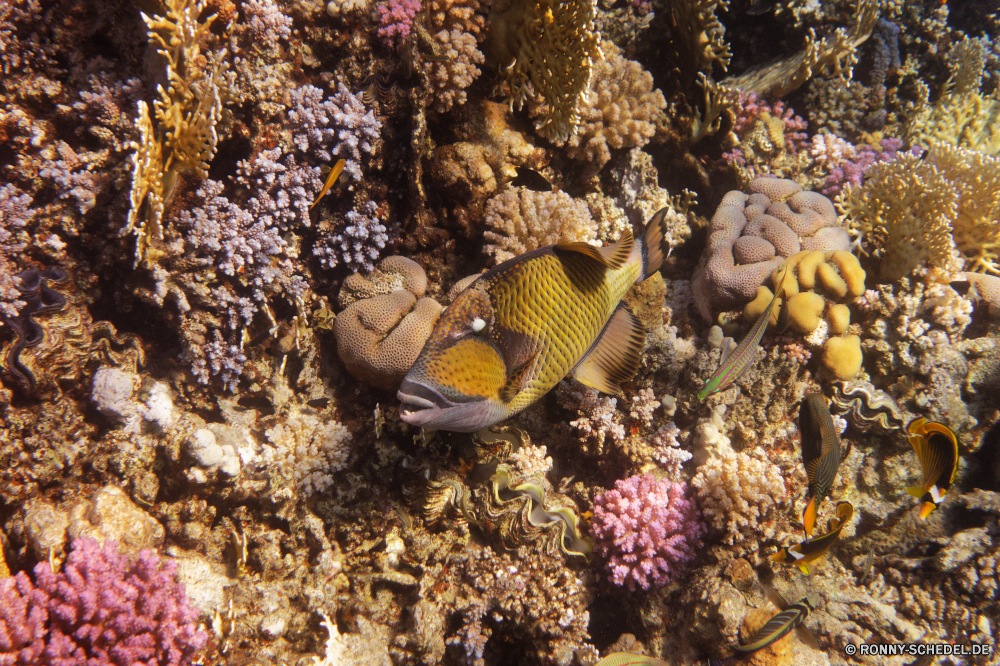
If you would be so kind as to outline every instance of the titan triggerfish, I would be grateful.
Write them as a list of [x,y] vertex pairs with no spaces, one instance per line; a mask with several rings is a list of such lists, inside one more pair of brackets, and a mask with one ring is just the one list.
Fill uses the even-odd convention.
[[620,384],[634,377],[645,342],[644,328],[621,301],[630,287],[660,270],[666,244],[666,208],[653,215],[637,242],[628,230],[614,244],[600,249],[577,241],[539,248],[497,265],[472,282],[442,313],[421,352],[401,384],[398,394],[402,421],[428,429],[474,432],[502,421],[531,405],[569,374],[585,385],[610,394],[620,394]]

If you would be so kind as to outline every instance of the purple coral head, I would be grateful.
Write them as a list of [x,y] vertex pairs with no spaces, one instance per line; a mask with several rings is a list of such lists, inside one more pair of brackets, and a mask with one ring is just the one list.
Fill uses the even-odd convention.
[[117,544],[111,541],[100,544],[93,539],[79,538],[62,572],[54,573],[48,563],[39,563],[34,570],[34,582],[22,571],[12,578],[0,579],[0,663],[13,665],[45,663],[54,666],[178,666],[188,663],[207,641],[207,634],[197,626],[198,611],[189,606],[183,585],[175,581],[175,565],[163,561],[153,551],[143,550],[135,561],[119,552]]
[[410,34],[415,16],[421,9],[421,0],[387,0],[376,7],[380,25],[377,32],[387,47],[394,48],[406,37]]
[[597,544],[597,551],[605,558],[610,580],[618,585],[627,584],[630,590],[638,585],[647,590],[651,585],[662,586],[669,583],[702,545],[701,537],[707,532],[694,498],[686,498],[686,484],[671,482],[646,473],[617,481],[614,488],[596,497],[591,532]]

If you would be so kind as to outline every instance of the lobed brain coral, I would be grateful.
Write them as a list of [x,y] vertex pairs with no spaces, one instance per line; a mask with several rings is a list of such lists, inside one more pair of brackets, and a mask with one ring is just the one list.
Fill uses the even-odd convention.
[[724,196],[711,221],[708,246],[692,282],[692,287],[699,312],[706,321],[711,321],[713,311],[731,308],[752,300],[769,275],[788,258],[804,250],[847,251],[851,247],[847,229],[839,226],[836,211],[831,201],[820,193],[804,191],[792,180],[763,177],[751,181],[752,194],[748,195],[740,191],[731,191]]

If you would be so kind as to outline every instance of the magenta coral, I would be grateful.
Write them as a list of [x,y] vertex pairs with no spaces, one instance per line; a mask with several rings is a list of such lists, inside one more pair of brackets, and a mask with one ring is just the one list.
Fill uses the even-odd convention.
[[378,15],[380,26],[378,30],[378,34],[389,48],[393,48],[404,38],[410,34],[415,16],[421,9],[421,0],[389,0],[377,6]]
[[902,141],[897,138],[886,138],[881,140],[877,149],[867,144],[856,148],[854,159],[841,159],[831,170],[824,183],[822,193],[830,197],[838,195],[847,185],[860,186],[867,171],[877,164],[890,161],[896,157],[902,147]]
[[647,590],[651,584],[662,586],[671,581],[683,565],[692,559],[706,530],[694,499],[686,499],[686,483],[673,483],[646,473],[615,482],[615,488],[596,497],[591,532],[597,543],[597,551],[605,558],[611,581],[618,585],[626,584],[632,590],[638,585]]
[[44,663],[53,666],[173,666],[190,663],[193,656],[207,642],[207,634],[195,625],[199,613],[188,605],[183,585],[175,581],[175,565],[162,561],[153,551],[143,550],[135,561],[120,553],[115,542],[100,544],[93,539],[81,538],[76,541],[63,571],[55,574],[47,562],[35,565],[33,582],[24,572],[0,580],[0,663],[14,666]]

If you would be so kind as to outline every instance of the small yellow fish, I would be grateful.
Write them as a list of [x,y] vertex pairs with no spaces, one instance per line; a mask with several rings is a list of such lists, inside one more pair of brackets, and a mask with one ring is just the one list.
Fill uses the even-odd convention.
[[401,420],[424,428],[473,432],[505,420],[538,400],[569,374],[585,385],[613,394],[620,393],[620,384],[634,377],[646,339],[642,326],[621,301],[630,287],[660,269],[665,250],[665,208],[652,217],[638,242],[627,230],[617,242],[601,249],[576,241],[540,248],[502,263],[476,279],[443,311],[421,353],[402,382],[397,395],[401,402]]
[[837,504],[837,517],[830,521],[828,533],[815,539],[790,546],[782,548],[777,552],[769,556],[772,561],[785,564],[795,564],[806,575],[810,574],[808,564],[822,557],[839,539],[841,530],[852,519],[854,511],[853,506],[848,502],[842,501]]
[[909,442],[917,454],[922,472],[922,480],[921,485],[907,488],[907,492],[922,501],[919,517],[924,520],[935,508],[941,504],[956,475],[959,459],[957,439],[953,431],[941,423],[927,421],[923,418],[917,418],[907,426]]
[[339,159],[331,169],[321,190],[310,207],[310,210],[318,204],[323,197],[336,182],[339,178],[343,170],[346,163],[344,159]]

